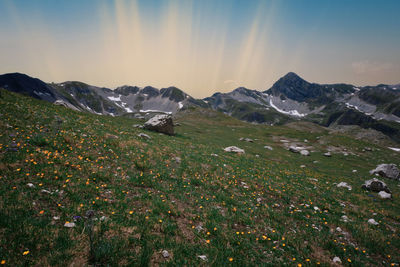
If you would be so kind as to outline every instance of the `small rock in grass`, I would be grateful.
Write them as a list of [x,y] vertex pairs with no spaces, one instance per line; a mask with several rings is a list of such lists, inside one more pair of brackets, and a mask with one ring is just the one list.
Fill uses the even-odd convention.
[[28,183],[27,186],[31,188],[34,188],[35,187],[34,184],[30,183]]
[[175,159],[176,163],[179,163],[177,164],[181,163],[181,159],[182,158],[178,157],[173,158]]
[[143,133],[139,133],[138,136],[139,137],[147,139],[151,139],[152,138],[148,135]]
[[53,220],[59,220],[61,218],[59,216],[55,216],[54,215]]
[[327,153],[322,154],[327,157],[331,157],[332,156],[330,152],[325,152]]
[[340,258],[336,256],[335,256],[332,261],[335,263],[341,264],[342,262]]
[[77,225],[73,222],[66,222],[64,225],[64,227],[71,228],[75,227]]
[[162,256],[165,258],[168,258],[170,255],[168,251],[167,250],[163,250],[162,252]]
[[375,220],[371,218],[371,219],[368,220],[368,223],[372,225],[378,225],[379,223],[375,221]]
[[212,153],[211,156],[216,157],[218,157],[218,155],[214,153]]
[[381,197],[379,198],[385,199],[389,199],[393,196],[392,195],[384,191],[381,191],[377,194]]
[[352,190],[352,187],[348,184],[345,182],[339,182],[341,183],[337,184],[337,187],[343,187],[349,189],[347,190]]
[[310,154],[310,152],[309,151],[304,149],[305,150],[301,150],[300,153],[301,155],[305,156],[309,156]]
[[349,219],[346,215],[342,215],[344,216],[341,216],[341,220],[344,222],[348,222],[349,220]]
[[241,154],[239,153],[244,153],[246,152],[242,149],[235,146],[232,146],[224,148],[225,153],[226,152],[238,153]]
[[201,255],[197,256],[197,257],[204,261],[208,261],[207,256],[205,255]]
[[42,188],[41,193],[48,194],[53,194],[51,192],[45,189],[43,189]]
[[342,232],[342,229],[339,227],[337,227],[336,230],[338,232]]
[[272,151],[274,149],[270,146],[264,146],[264,148]]

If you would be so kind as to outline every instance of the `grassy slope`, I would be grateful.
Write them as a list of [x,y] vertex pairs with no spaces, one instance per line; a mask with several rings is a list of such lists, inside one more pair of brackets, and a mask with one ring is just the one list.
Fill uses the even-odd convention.
[[[0,259],[11,265],[83,265],[89,263],[117,265],[234,265],[280,265],[284,264],[329,265],[334,256],[339,256],[344,264],[367,265],[382,265],[400,262],[399,217],[399,182],[385,180],[393,193],[394,200],[380,200],[376,194],[361,190],[361,184],[371,176],[367,172],[381,162],[400,163],[398,153],[343,136],[333,135],[319,128],[312,133],[287,127],[254,126],[214,112],[198,109],[180,114],[177,120],[183,125],[176,128],[177,136],[171,137],[131,127],[138,122],[129,118],[100,116],[75,111],[1,90],[0,106]],[[307,138],[315,151],[307,158],[283,149],[280,139],[301,140]],[[90,252],[88,219],[83,218],[87,210],[94,210],[97,218],[105,216],[109,219],[94,221],[93,253]],[[331,159],[322,156],[328,147],[345,147],[356,155],[345,156],[333,153]],[[222,149],[230,144],[246,149],[245,155],[226,154]],[[353,186],[353,191],[337,187],[334,183],[346,181]],[[63,226],[66,221],[72,222],[74,216],[81,216],[74,229]],[[144,131],[153,138],[147,141],[136,136]],[[256,139],[254,143],[239,142],[240,136]],[[375,218],[380,224],[376,226],[367,225],[368,218]],[[171,256],[165,260],[160,254],[166,248]],[[8,151],[14,140],[18,148],[17,152]],[[339,220],[344,213],[352,222],[346,223]],[[365,146],[373,147],[374,152],[362,152]],[[206,255],[209,261],[203,262],[197,255]],[[274,151],[263,149],[264,144],[272,146]],[[347,234],[336,232],[336,227],[341,227]],[[53,194],[41,193],[42,189],[50,190]],[[181,163],[177,163],[174,157],[181,157]],[[194,229],[202,224],[202,232]],[[33,183],[35,188],[28,187],[26,183]],[[219,157],[209,156],[215,152]]]

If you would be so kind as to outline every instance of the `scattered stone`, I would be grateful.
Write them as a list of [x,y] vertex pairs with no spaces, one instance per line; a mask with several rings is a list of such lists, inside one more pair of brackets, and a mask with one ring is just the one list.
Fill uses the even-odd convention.
[[272,151],[274,149],[270,146],[266,146],[268,145],[264,146],[264,148]]
[[238,140],[248,142],[254,142],[254,140],[250,138],[244,138],[242,137]]
[[335,263],[340,264],[342,263],[341,259],[339,257],[335,256],[332,261]]
[[342,221],[345,222],[349,222],[349,220],[347,216],[346,215],[342,215],[341,218]]
[[305,168],[307,166],[305,165],[300,165],[300,168]]
[[218,155],[214,153],[212,153],[211,156],[216,157],[218,157]]
[[339,227],[337,227],[336,230],[338,232],[342,232],[342,229]]
[[383,199],[389,199],[393,196],[392,195],[384,191],[381,191],[377,194]]
[[352,170],[353,173],[356,173],[358,171],[356,170]]
[[34,188],[35,187],[34,184],[30,183],[28,183],[27,186],[31,188]]
[[372,218],[368,220],[368,223],[372,225],[376,225],[380,224],[377,222]]
[[75,227],[77,225],[73,222],[66,222],[64,225],[64,227],[71,228]]
[[309,156],[310,154],[311,153],[307,150],[302,150],[301,149],[300,154],[304,156]]
[[45,189],[43,189],[42,188],[41,193],[48,194],[53,194],[51,192]]
[[362,185],[362,189],[371,190],[369,191],[378,192],[385,191],[385,192],[390,194],[391,192],[385,183],[375,178],[373,178],[373,179],[365,181],[365,184]]
[[400,179],[400,171],[395,164],[379,164],[375,169],[370,171],[370,174],[377,174],[382,177],[393,179]]
[[149,139],[150,139],[152,138],[148,135],[143,133],[140,133],[139,132],[138,137]]
[[303,150],[306,150],[304,149],[306,148],[302,147],[291,145],[291,147],[290,145],[288,149],[290,149],[288,150],[294,153],[299,153]]
[[208,261],[208,259],[206,255],[201,255],[197,256],[197,257],[204,261]]
[[150,119],[146,122],[145,121],[144,128],[145,128],[149,130],[154,131],[161,133],[163,133],[169,135],[174,135],[174,133],[172,117],[168,115],[158,114],[160,115],[156,115]]
[[180,157],[176,157],[173,159],[177,162],[176,163],[180,164],[181,162],[181,158]]
[[232,146],[224,148],[225,153],[226,152],[239,153],[244,153],[246,152],[242,149],[235,146]]
[[59,216],[55,216],[54,215],[53,220],[59,220],[61,218]]
[[145,128],[142,126],[144,125],[136,124],[132,126],[135,128],[141,128],[139,129]]
[[343,187],[349,189],[347,190],[352,190],[352,187],[348,184],[345,182],[339,182],[341,183],[337,184],[337,187]]
[[325,152],[327,153],[322,154],[327,157],[331,157],[332,156],[330,152]]
[[201,223],[199,224],[194,228],[196,229],[198,233],[202,231],[203,231],[204,228],[203,228]]
[[163,250],[162,252],[162,256],[165,258],[171,257],[170,256],[170,255],[168,251],[167,250]]

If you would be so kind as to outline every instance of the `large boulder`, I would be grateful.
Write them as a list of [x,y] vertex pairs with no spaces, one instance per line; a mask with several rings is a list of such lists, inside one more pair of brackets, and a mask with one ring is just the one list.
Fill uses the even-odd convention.
[[172,117],[168,115],[164,115],[160,114],[156,115],[150,119],[144,124],[144,128],[149,130],[158,132],[163,133],[169,135],[174,135],[174,131]]
[[379,164],[375,169],[370,171],[370,174],[377,174],[382,177],[393,179],[400,179],[400,172],[396,165],[394,164]]
[[391,194],[391,192],[385,183],[375,178],[373,178],[373,179],[365,181],[365,184],[362,185],[362,188],[368,190],[375,192],[379,192],[384,191],[387,193]]

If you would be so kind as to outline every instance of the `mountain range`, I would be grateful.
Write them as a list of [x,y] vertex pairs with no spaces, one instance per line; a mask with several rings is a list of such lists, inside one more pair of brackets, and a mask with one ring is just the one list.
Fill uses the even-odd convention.
[[80,111],[85,111],[97,114],[116,116],[132,116],[142,118],[153,113],[163,113],[174,114],[182,110],[199,107],[213,109],[245,121],[272,125],[281,124],[295,120],[304,120],[314,122],[324,126],[333,127],[339,125],[356,125],[367,129],[371,128],[381,132],[396,141],[400,142],[400,84],[396,85],[380,84],[376,86],[368,86],[358,87],[348,84],[323,84],[311,83],[303,79],[293,72],[289,72],[265,91],[252,90],[244,87],[240,87],[228,93],[217,93],[203,99],[195,99],[178,88],[172,87],[158,89],[150,86],[143,87],[131,86],[123,86],[113,89],[95,86],[76,81],[69,81],[61,83],[47,83],[24,74],[14,73],[0,75],[0,88],[27,95]]

